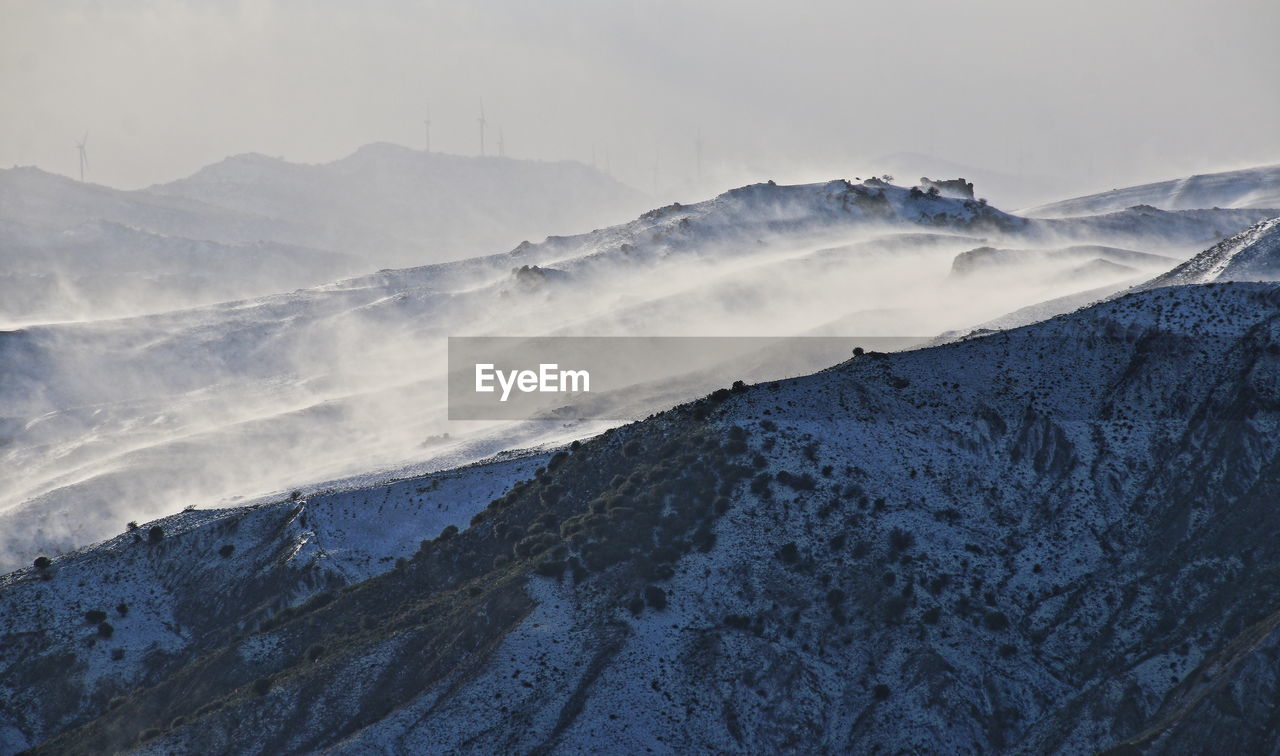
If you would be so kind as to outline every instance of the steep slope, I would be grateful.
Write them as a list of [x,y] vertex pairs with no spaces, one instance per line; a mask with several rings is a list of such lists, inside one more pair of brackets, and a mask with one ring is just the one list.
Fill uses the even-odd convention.
[[1046,218],[1087,215],[1118,211],[1137,205],[1148,205],[1167,210],[1181,210],[1211,208],[1280,208],[1280,164],[1225,172],[1195,175],[1185,178],[1129,187],[1042,205],[1024,210],[1023,214],[1031,217]]
[[494,157],[482,158],[423,152],[385,143],[376,143],[362,147],[350,156],[322,165],[297,164],[253,154],[230,157],[191,176],[144,190],[150,196],[192,200],[236,212],[261,214],[308,229],[310,245],[359,253],[376,266],[400,266],[444,261],[512,247],[525,238],[539,238],[554,230],[576,232],[619,222],[651,206],[646,197],[590,167],[574,162],[543,162]]
[[[1136,742],[1151,752],[1203,751],[1225,743],[1245,752],[1273,748],[1271,695],[1280,557],[1273,535],[1280,524],[1280,286],[1272,283],[1162,287],[1014,331],[915,352],[864,356],[809,377],[724,392],[586,442],[492,502],[465,531],[426,542],[403,567],[343,591],[323,604],[216,647],[37,749],[36,753],[231,751],[241,753],[424,751],[482,753],[884,751],[1085,752]],[[35,579],[24,569],[9,584]]]
[[1259,223],[1226,239],[1171,270],[1141,285],[1139,289],[1214,282],[1245,281],[1269,281],[1280,280],[1280,217]]
[[[91,549],[55,559],[48,568],[0,577],[0,746],[0,753],[14,753],[111,707],[113,698],[164,678],[203,653],[249,631],[331,598],[331,592],[393,569],[397,560],[412,556],[425,534],[435,535],[448,526],[465,527],[474,513],[547,460],[548,454],[513,457],[444,473],[369,481],[357,486],[318,491],[270,504],[188,512],[138,526]],[[151,528],[160,528],[160,538],[151,537]]]

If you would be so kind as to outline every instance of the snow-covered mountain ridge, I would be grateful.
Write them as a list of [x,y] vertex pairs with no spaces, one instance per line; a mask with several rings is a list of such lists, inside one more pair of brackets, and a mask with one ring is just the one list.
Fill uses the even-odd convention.
[[1166,286],[1215,282],[1280,280],[1280,217],[1259,223],[1226,239],[1182,264],[1142,285],[1142,289]]
[[[1267,747],[1280,632],[1280,552],[1271,536],[1280,526],[1280,285],[1234,283],[1160,288],[989,337],[893,355],[865,355],[815,375],[719,394],[588,441],[484,506],[473,502],[472,526],[428,541],[403,565],[209,650],[108,705],[118,688],[65,692],[61,700],[87,700],[80,724],[35,752],[214,750],[250,753],[408,751],[505,752],[869,750],[1023,752],[1097,751],[1130,743],[1148,752]],[[49,582],[29,568],[7,578],[3,601],[19,586],[71,581],[85,556],[54,561]],[[100,651],[125,641],[119,629]]]
[[1246,169],[1195,175],[1178,179],[1123,188],[1042,205],[1022,211],[1026,216],[1048,218],[1113,212],[1137,205],[1153,206],[1169,210],[1209,208],[1280,208],[1280,164]]

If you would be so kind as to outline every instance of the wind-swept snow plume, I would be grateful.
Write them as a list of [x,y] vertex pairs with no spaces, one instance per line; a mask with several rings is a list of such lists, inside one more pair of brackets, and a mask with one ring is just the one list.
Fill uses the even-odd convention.
[[[605,422],[449,422],[444,392],[447,336],[634,335],[922,337],[993,318],[1026,305],[1105,285],[1122,286],[1164,249],[1058,248],[1059,238],[1089,239],[1095,226],[1026,221],[975,201],[943,197],[877,180],[796,186],[752,185],[695,205],[663,207],[621,226],[519,246],[508,253],[412,269],[387,271],[287,294],[133,319],[36,327],[0,334],[0,414],[6,418],[3,460],[11,472],[0,487],[5,559],[14,564],[42,550],[63,550],[113,534],[128,520],[145,520],[188,505],[215,506],[340,477],[430,460],[434,469],[467,463],[506,449],[563,442],[603,430]],[[1189,246],[1228,220],[1210,212],[1205,218],[1161,215],[1140,218],[1123,234],[1130,243],[1148,234]],[[979,274],[955,276],[956,256],[982,246],[1019,250],[1016,260]],[[690,395],[656,392],[634,411],[640,417]],[[1123,261],[1124,265],[1090,266],[1099,257]]]

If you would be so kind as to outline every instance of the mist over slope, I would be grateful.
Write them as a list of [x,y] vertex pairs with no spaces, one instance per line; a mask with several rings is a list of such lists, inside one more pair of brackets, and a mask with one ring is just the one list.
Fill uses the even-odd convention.
[[[689,333],[693,321],[703,334],[792,334],[841,312],[867,310],[918,296],[908,284],[919,275],[921,255],[868,247],[863,254],[806,264],[804,255],[842,241],[883,236],[899,227],[943,231],[1016,229],[1022,221],[976,203],[939,199],[915,201],[905,189],[837,183],[802,187],[754,186],[693,206],[655,210],[624,226],[519,247],[503,255],[367,276],[296,293],[127,320],[36,327],[0,334],[0,417],[4,417],[4,460],[16,473],[3,481],[4,552],[28,560],[34,550],[62,550],[114,533],[121,521],[165,513],[178,501],[205,505],[278,490],[281,469],[290,470],[291,487],[432,457],[443,467],[472,461],[504,449],[591,433],[591,426],[447,424],[443,391],[445,336],[457,335]],[[929,245],[923,259],[942,263],[970,238]],[[562,272],[558,283],[524,281],[520,271],[538,267]],[[929,331],[945,309],[899,325]],[[424,449],[423,442],[452,431],[449,442]],[[641,415],[668,405],[678,397],[636,409]],[[882,291],[894,279],[901,288]],[[853,268],[865,276],[849,281]]]
[[343,159],[322,165],[300,165],[254,154],[231,157],[184,179],[143,190],[123,191],[23,168],[0,171],[0,327],[56,321],[130,316],[253,297],[310,286],[386,266],[419,265],[510,248],[525,238],[540,238],[553,231],[580,231],[628,218],[649,206],[641,195],[593,169],[573,162],[553,163],[424,153],[387,144],[372,144]]
[[1261,222],[1222,241],[1172,269],[1150,279],[1131,282],[1126,288],[1114,284],[1063,296],[1023,308],[975,326],[975,331],[1011,329],[1047,319],[1121,294],[1168,286],[1222,282],[1262,282],[1280,280],[1280,235],[1276,232],[1280,218]]
[[1167,210],[1181,210],[1203,208],[1280,208],[1280,164],[1216,173],[1195,175],[1184,178],[1124,188],[1041,205],[1022,211],[1026,216],[1049,218],[1114,212],[1138,205],[1145,205]]
[[222,243],[160,235],[108,221],[90,221],[56,232],[8,222],[0,223],[0,246],[3,269],[0,273],[0,327],[72,320],[123,317],[159,312],[275,293],[285,286],[312,286],[362,271],[365,265],[353,256],[271,242]]
[[[486,505],[467,495],[454,500],[477,513],[463,532],[428,533],[411,559],[347,590],[338,583],[275,594],[298,608],[261,622],[263,597],[210,620],[211,646],[109,660],[134,632],[123,619],[107,638],[75,613],[113,601],[116,594],[143,595],[170,564],[193,576],[220,572],[233,584],[269,543],[290,553],[312,524],[311,501],[171,518],[160,545],[122,539],[83,554],[54,560],[45,580],[30,567],[7,578],[0,600],[37,602],[38,625],[6,626],[53,654],[96,632],[94,646],[73,655],[103,672],[58,693],[29,698],[11,730],[26,744],[65,731],[35,752],[75,753],[134,748],[146,754],[199,748],[247,753],[413,751],[572,753],[603,750],[775,752],[803,744],[811,750],[1097,751],[1132,743],[1154,753],[1221,748],[1241,752],[1268,748],[1274,648],[1280,640],[1274,503],[1280,495],[1280,293],[1275,283],[1172,286],[1131,295],[1026,328],[935,348],[858,358],[817,374],[694,402],[586,442]],[[100,585],[105,549],[125,568],[113,585]],[[145,603],[149,626],[170,622],[164,602]],[[292,567],[273,566],[276,579],[290,585]]]
[[[564,442],[602,430],[608,423],[537,422],[449,423],[444,395],[445,337],[461,335],[749,335],[925,336],[986,320],[1031,303],[1128,280],[1127,268],[1021,269],[1015,274],[949,279],[952,258],[977,243],[1016,247],[1124,241],[1132,250],[1148,235],[1163,255],[1167,246],[1198,249],[1224,225],[1257,221],[1259,210],[1121,215],[1100,226],[1093,220],[1041,222],[1018,218],[976,201],[951,199],[871,180],[794,186],[751,185],[695,205],[662,207],[624,225],[518,247],[500,255],[369,275],[282,295],[131,319],[33,327],[0,334],[0,458],[13,473],[0,482],[0,561],[12,565],[109,536],[126,520],[152,518],[184,505],[223,505],[368,471],[428,461],[437,469],[469,463],[506,449]],[[694,395],[701,384],[676,384],[639,398],[627,416],[640,417]],[[819,367],[781,365],[758,378],[783,377]]]

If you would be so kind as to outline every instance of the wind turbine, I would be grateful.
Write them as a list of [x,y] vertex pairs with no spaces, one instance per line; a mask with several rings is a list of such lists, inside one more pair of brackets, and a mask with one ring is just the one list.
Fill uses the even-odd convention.
[[431,127],[431,121],[429,117],[429,108],[427,112],[428,117],[424,120],[426,143],[426,152],[430,153],[431,149],[430,131]]
[[481,98],[480,105],[480,115],[477,121],[479,125],[480,145],[480,155],[484,157],[485,151],[484,141],[485,133],[485,127],[487,122],[484,115],[483,101]]
[[87,142],[87,131],[83,138],[76,145],[79,155],[79,163],[80,181],[83,182],[85,171],[88,165],[86,146]]

